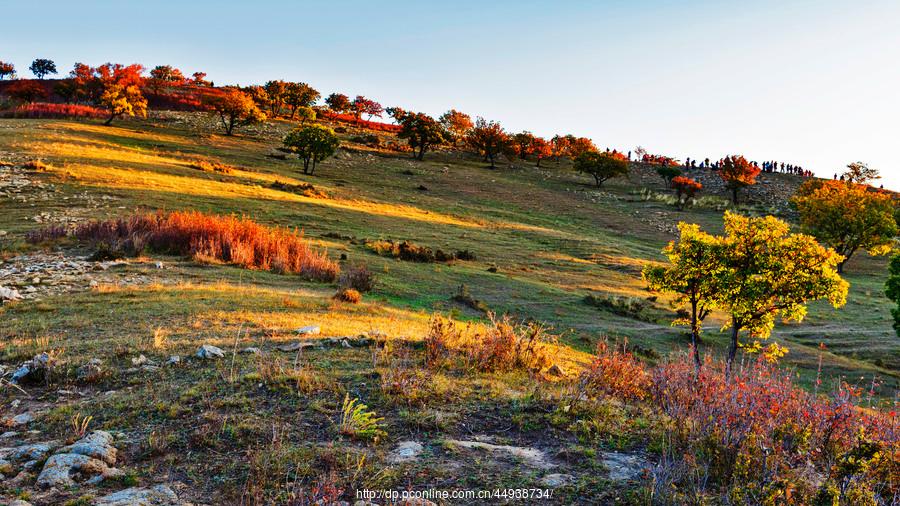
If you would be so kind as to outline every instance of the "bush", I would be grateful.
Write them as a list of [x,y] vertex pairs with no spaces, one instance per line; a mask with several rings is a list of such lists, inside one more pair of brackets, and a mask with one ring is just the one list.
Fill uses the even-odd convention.
[[419,262],[423,263],[444,262],[449,262],[455,260],[474,260],[476,255],[472,252],[467,250],[460,250],[454,253],[446,253],[440,249],[436,250],[407,241],[397,242],[389,240],[366,241],[366,246],[379,255],[393,257],[405,261]]
[[207,172],[226,174],[230,174],[234,171],[234,167],[228,165],[217,161],[212,161],[204,159],[196,159],[188,162],[188,167]]
[[627,350],[627,342],[620,348],[616,346],[610,347],[606,339],[598,342],[596,355],[590,366],[581,374],[580,385],[583,392],[589,397],[600,398],[609,396],[630,401],[644,399],[649,395],[650,376],[644,365]]
[[636,298],[605,295],[601,296],[590,294],[583,299],[585,304],[605,310],[617,315],[621,316],[649,322],[655,322],[656,318],[649,312],[651,306],[648,301]]
[[350,288],[362,293],[370,292],[374,289],[376,282],[376,277],[374,273],[370,271],[365,264],[353,265],[343,269],[337,283],[341,289],[346,289]]
[[[900,451],[900,434],[896,412],[882,412],[856,407],[863,390],[843,383],[827,397],[812,394],[794,385],[792,372],[781,369],[761,358],[737,368],[732,379],[726,377],[724,363],[707,359],[698,377],[689,356],[681,354],[652,370],[650,390],[653,401],[667,416],[663,465],[657,468],[657,490],[669,496],[676,490],[691,490],[692,494],[711,493],[727,497],[728,504],[777,503],[779,498],[791,493],[795,504],[808,504],[819,498],[833,495],[836,504],[856,504],[861,496],[881,498],[867,504],[895,504],[900,495],[900,465],[894,456]],[[686,497],[670,497],[675,503]]]
[[105,118],[108,114],[105,110],[85,105],[49,103],[41,102],[37,103],[24,104],[14,108],[0,111],[0,118],[37,119],[95,118]]
[[465,368],[486,372],[503,372],[515,370],[538,372],[552,364],[552,348],[555,338],[546,334],[544,328],[536,324],[516,325],[511,323],[508,317],[498,319],[489,313],[490,325],[468,325],[462,327],[452,320],[444,318],[438,315],[432,318],[429,331],[424,340],[426,351],[426,365],[434,368],[441,367],[456,359],[460,360]]
[[347,288],[339,291],[333,296],[333,299],[338,301],[350,303],[354,304],[358,303],[362,300],[362,296],[359,291],[351,288]]
[[103,244],[112,251],[133,255],[138,255],[147,250],[162,254],[184,255],[200,261],[229,263],[247,268],[298,274],[308,279],[331,282],[337,278],[339,271],[337,263],[329,259],[326,253],[313,250],[300,232],[295,230],[267,227],[249,219],[206,214],[195,211],[137,214],[130,217],[104,221],[95,221],[79,224],[72,233],[78,240],[97,246]]

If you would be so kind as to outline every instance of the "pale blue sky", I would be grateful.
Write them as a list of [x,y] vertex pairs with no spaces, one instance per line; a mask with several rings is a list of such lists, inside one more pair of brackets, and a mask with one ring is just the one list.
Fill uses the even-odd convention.
[[306,81],[325,94],[335,91],[369,96],[385,104],[439,114],[450,107],[499,121],[510,131],[527,129],[539,134],[570,133],[592,137],[599,146],[628,150],[639,144],[655,153],[702,158],[741,153],[753,160],[774,159],[801,164],[829,177],[850,161],[861,160],[882,171],[886,186],[900,190],[900,172],[896,165],[900,109],[900,3],[896,0],[820,1],[459,1],[451,2],[395,1],[366,2],[86,1],[77,2],[0,0],[0,9],[8,21],[0,32],[0,60],[15,62],[22,76],[33,57],[52,58],[66,73],[77,60],[92,64],[110,62],[175,65],[188,73],[202,69],[217,83],[258,83],[275,78]]

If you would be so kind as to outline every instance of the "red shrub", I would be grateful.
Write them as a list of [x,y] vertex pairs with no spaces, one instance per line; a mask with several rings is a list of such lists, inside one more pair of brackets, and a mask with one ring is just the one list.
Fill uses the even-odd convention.
[[95,221],[79,225],[73,233],[78,239],[98,245],[102,244],[112,250],[136,255],[146,249],[163,254],[185,255],[203,261],[219,261],[248,268],[298,274],[306,278],[323,281],[334,281],[339,273],[338,264],[329,259],[326,253],[313,250],[300,232],[293,230],[267,227],[246,218],[212,215],[191,211],[183,212],[138,214],[131,217],[105,221]]
[[648,396],[650,384],[650,376],[645,366],[627,350],[627,343],[621,347],[616,346],[611,349],[606,340],[601,340],[597,347],[597,354],[591,364],[581,375],[581,384],[585,393],[592,397],[612,396],[625,400],[634,400],[643,399]]
[[0,111],[0,117],[7,118],[42,119],[73,118],[107,118],[108,112],[102,109],[84,105],[54,103],[38,102],[36,103],[24,104],[12,109]]
[[663,477],[656,490],[693,488],[695,492],[715,487],[727,492],[730,503],[767,502],[778,497],[793,496],[798,505],[829,497],[841,498],[841,504],[856,502],[861,494],[881,497],[882,501],[871,504],[895,504],[900,497],[900,437],[896,413],[865,410],[856,405],[862,391],[843,383],[829,396],[816,396],[794,385],[792,373],[762,359],[736,369],[733,379],[726,378],[723,363],[707,360],[698,377],[687,355],[681,355],[652,370],[652,400],[668,417],[672,425],[667,431],[669,446],[657,474]]

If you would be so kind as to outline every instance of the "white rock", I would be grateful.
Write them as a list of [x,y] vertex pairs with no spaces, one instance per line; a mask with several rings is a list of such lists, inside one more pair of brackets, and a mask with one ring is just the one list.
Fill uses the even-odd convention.
[[94,506],[179,506],[183,504],[172,489],[165,485],[158,485],[148,488],[136,487],[130,488],[101,497],[94,501]]
[[20,300],[24,297],[16,290],[7,288],[0,286],[0,300]]
[[104,476],[114,476],[117,472],[110,469],[103,461],[79,454],[63,453],[51,456],[46,462],[43,469],[37,479],[36,486],[43,488],[66,488],[75,485],[75,476],[92,477],[99,475]]
[[321,330],[319,326],[306,326],[296,329],[296,333],[300,335],[315,335],[320,334]]
[[241,350],[241,353],[252,354],[257,354],[257,355],[261,353],[260,349],[256,347],[248,347]]
[[176,365],[180,363],[181,359],[179,355],[173,355],[171,356],[170,356],[166,363],[168,364],[166,365]]
[[290,352],[295,351],[306,348],[316,346],[316,343],[309,341],[301,341],[282,345],[277,347],[278,350],[286,352]]
[[541,485],[550,488],[555,488],[570,484],[575,481],[575,476],[568,474],[561,474],[556,473],[552,474],[549,474],[543,477],[540,481]]
[[15,426],[24,425],[34,420],[34,415],[30,412],[26,412],[15,416],[10,419],[11,425]]
[[220,358],[224,357],[224,351],[217,347],[212,345],[204,344],[198,350],[196,354],[197,357],[205,359],[209,359]]
[[148,361],[147,357],[142,354],[137,357],[133,357],[131,360],[132,364],[136,366],[142,365],[147,363]]
[[422,444],[416,441],[405,441],[398,444],[392,452],[388,456],[388,461],[391,463],[401,463],[415,460],[423,450],[424,448]]
[[113,444],[114,439],[112,435],[105,431],[98,430],[92,432],[75,443],[69,446],[62,448],[58,453],[66,453],[84,455],[101,460],[110,465],[116,464],[117,450]]

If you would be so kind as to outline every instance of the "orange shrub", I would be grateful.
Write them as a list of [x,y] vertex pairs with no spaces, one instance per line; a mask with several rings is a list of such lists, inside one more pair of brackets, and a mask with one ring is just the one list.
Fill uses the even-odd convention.
[[347,288],[337,292],[333,297],[333,299],[344,302],[355,304],[359,303],[362,299],[362,296],[359,291],[351,288]]
[[106,221],[93,221],[79,225],[74,232],[76,238],[97,245],[103,245],[111,250],[134,255],[148,250],[163,254],[184,255],[202,261],[218,261],[247,268],[297,274],[309,279],[333,282],[339,273],[339,266],[323,252],[312,249],[301,233],[295,230],[268,227],[242,217],[211,215],[195,211],[168,212],[148,213]]

